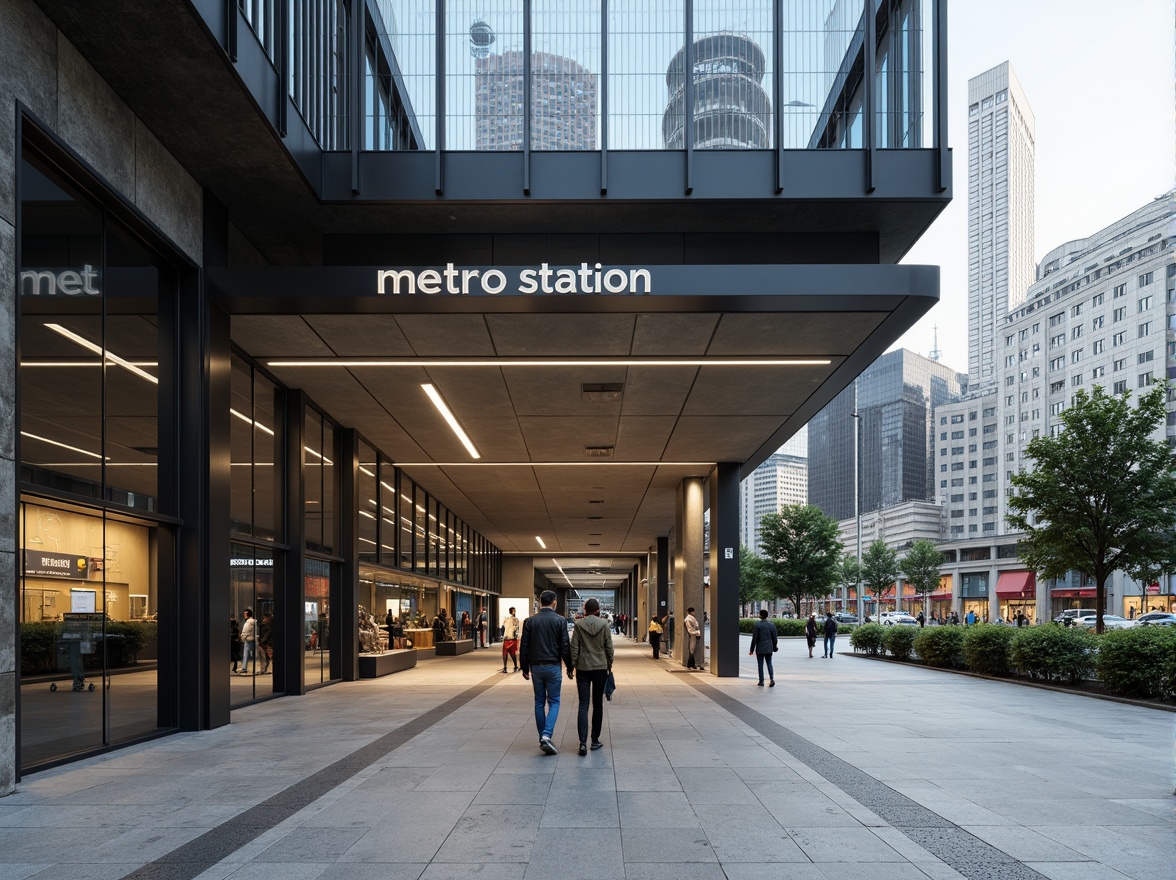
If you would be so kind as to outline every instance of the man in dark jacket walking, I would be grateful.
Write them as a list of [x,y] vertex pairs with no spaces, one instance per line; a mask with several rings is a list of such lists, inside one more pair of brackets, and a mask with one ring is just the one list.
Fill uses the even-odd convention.
[[824,652],[823,657],[827,657],[831,659],[833,656],[835,640],[838,630],[838,625],[834,617],[832,612],[827,612],[823,626],[824,638]]
[[535,719],[540,739],[540,748],[545,754],[556,755],[558,751],[552,740],[559,711],[562,676],[561,666],[567,667],[569,679],[573,674],[567,625],[565,619],[554,611],[558,597],[554,591],[546,590],[540,596],[541,608],[539,612],[523,621],[522,634],[519,652],[519,665],[524,679],[532,681],[535,699]]
[[768,613],[767,609],[760,609],[760,620],[755,623],[752,635],[752,646],[749,654],[754,653],[756,657],[759,677],[758,686],[764,686],[764,666],[766,662],[769,679],[769,687],[775,687],[773,663],[773,653],[778,650],[778,639],[775,625],[768,621]]

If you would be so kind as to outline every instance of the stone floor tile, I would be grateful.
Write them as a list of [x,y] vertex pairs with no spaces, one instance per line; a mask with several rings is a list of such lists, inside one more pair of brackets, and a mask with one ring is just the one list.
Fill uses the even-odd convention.
[[623,860],[626,864],[636,862],[717,862],[717,857],[702,827],[695,829],[671,828],[621,828]]
[[869,829],[841,827],[832,828],[821,826],[817,827],[786,828],[791,837],[813,863],[852,862],[870,863],[905,862],[904,858]]

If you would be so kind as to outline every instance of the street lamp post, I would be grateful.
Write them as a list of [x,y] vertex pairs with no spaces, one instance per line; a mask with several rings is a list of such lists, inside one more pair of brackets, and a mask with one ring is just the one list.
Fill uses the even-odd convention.
[[[855,506],[857,557],[857,617],[860,624],[865,618],[861,573],[862,551],[862,545],[860,471],[861,414],[856,409],[851,413],[855,426],[855,449],[854,464]],[[856,396],[856,381],[855,383],[855,398]]]

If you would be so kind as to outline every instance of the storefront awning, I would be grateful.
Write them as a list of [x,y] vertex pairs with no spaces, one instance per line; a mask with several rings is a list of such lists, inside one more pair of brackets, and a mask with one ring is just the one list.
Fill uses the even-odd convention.
[[996,589],[997,596],[1001,598],[1027,598],[1035,595],[1036,581],[1035,571],[1016,571],[1000,573]]
[[1051,592],[1051,597],[1058,598],[1092,598],[1096,597],[1096,590],[1092,589],[1056,589]]

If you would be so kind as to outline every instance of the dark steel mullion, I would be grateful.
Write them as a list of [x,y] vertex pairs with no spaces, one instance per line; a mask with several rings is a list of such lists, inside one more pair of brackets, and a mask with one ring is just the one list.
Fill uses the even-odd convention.
[[784,187],[784,154],[783,145],[784,141],[783,84],[783,25],[784,17],[783,8],[784,0],[775,0],[773,7],[774,30],[773,39],[773,62],[775,68],[773,78],[775,93],[776,135],[775,190],[776,194],[782,194]]
[[[107,528],[108,487],[109,477],[107,465],[108,456],[107,415],[109,406],[108,393],[107,323],[108,319],[108,292],[103,284],[103,293],[101,300],[99,353],[101,382],[100,405],[100,485],[98,502],[101,507],[102,529],[101,551],[104,559],[106,554]],[[103,746],[110,744],[110,705],[107,684],[109,674],[108,641],[106,637],[106,599],[107,567],[104,561],[102,571],[102,661],[100,684],[102,698],[101,721],[101,736]],[[108,209],[102,208],[101,241],[102,265],[103,278],[108,277],[109,265],[108,242],[111,223]],[[229,13],[236,11],[230,8]]]
[[684,96],[683,116],[684,128],[685,167],[685,194],[692,194],[692,181],[694,138],[693,122],[694,118],[693,59],[694,54],[693,39],[693,0],[685,0],[684,5]]
[[280,2],[279,7],[279,22],[275,50],[278,54],[278,71],[279,75],[278,92],[278,129],[280,137],[285,138],[288,132],[288,115],[290,68],[290,53],[291,43],[289,5],[285,2]]
[[947,0],[934,0],[933,13],[933,66],[932,99],[935,112],[934,146],[937,156],[936,192],[944,192],[948,187],[950,177],[948,143],[946,86],[948,74],[948,46],[947,42],[948,8]]
[[609,106],[609,49],[608,42],[609,38],[608,21],[608,0],[601,0],[601,23],[600,27],[601,41],[600,112],[601,155],[601,175],[600,192],[607,195],[608,183],[607,165],[609,142],[608,134]]
[[[352,193],[358,195],[360,191],[359,180],[359,153],[362,143],[360,120],[362,115],[364,89],[366,85],[363,73],[366,56],[366,32],[367,4],[366,0],[351,0],[352,26],[349,30],[351,46],[351,54],[348,61],[352,81],[347,92],[349,114],[351,118],[348,128],[351,152],[352,176]],[[373,85],[373,92],[377,91]]]
[[446,81],[445,36],[445,0],[436,0],[435,97],[435,139],[435,194],[442,195],[444,191],[444,170],[443,155],[445,144],[445,91]]
[[225,23],[226,44],[225,49],[231,62],[236,63],[238,56],[238,0],[225,0],[224,9],[226,18]]
[[875,0],[865,0],[864,5],[863,78],[863,132],[865,168],[865,193],[872,193],[875,189],[873,178],[874,163],[876,148],[875,140],[874,99],[876,52],[876,33]]
[[531,126],[532,122],[531,92],[532,50],[532,0],[523,0],[523,138],[522,142],[523,154],[523,195],[530,195]]

